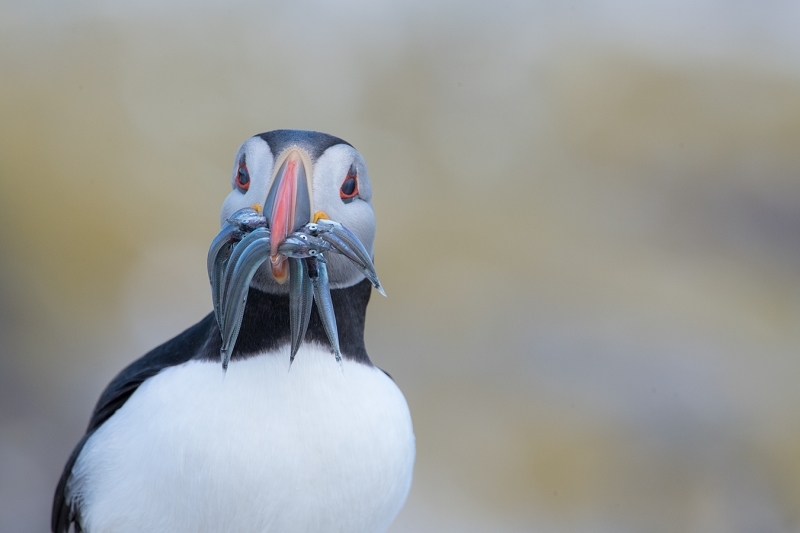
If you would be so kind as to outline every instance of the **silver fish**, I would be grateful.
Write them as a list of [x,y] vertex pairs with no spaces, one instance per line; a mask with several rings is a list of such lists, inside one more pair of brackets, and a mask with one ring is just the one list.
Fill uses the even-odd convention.
[[331,250],[331,245],[320,238],[311,236],[301,233],[292,233],[278,248],[278,252],[288,257],[300,259],[308,257],[315,257],[326,251]]
[[[340,223],[327,219],[320,219],[316,224],[318,233],[320,237],[328,242],[338,251],[350,259],[360,268],[362,272],[378,291],[384,296],[387,296],[381,285],[369,254],[355,234],[353,233]],[[344,244],[343,248],[340,244]],[[351,255],[356,258],[354,260]]]
[[314,223],[309,223],[298,230],[300,231],[317,237],[321,230],[318,224]]
[[239,210],[232,214],[227,220],[228,223],[237,227],[243,231],[251,231],[259,227],[267,227],[267,219],[256,210],[248,207]]
[[[290,279],[289,293],[291,348],[290,365],[294,359],[307,331],[313,302],[316,302],[319,315],[337,361],[342,362],[335,314],[331,297],[325,252],[334,251],[345,256],[359,268],[381,294],[385,295],[368,253],[357,237],[340,223],[323,218],[317,223],[311,223],[289,235],[277,251],[289,259]],[[266,219],[254,209],[246,208],[234,213],[211,244],[207,261],[215,312],[222,337],[221,356],[223,370],[227,369],[241,327],[251,280],[257,270],[270,254],[270,231],[266,226]]]
[[239,243],[235,245],[225,267],[225,271],[220,284],[220,308],[222,320],[219,326],[224,338],[224,332],[226,329],[226,322],[227,312],[231,283],[231,279],[242,254],[249,244],[257,240],[264,239],[269,240],[270,234],[270,230],[266,228],[258,228],[253,231],[243,236]]
[[347,245],[345,241],[332,232],[320,234],[320,238],[332,246],[336,252],[346,257],[360,269],[371,282],[375,285],[377,279],[377,275],[371,262],[365,263],[361,257]]
[[207,260],[207,267],[212,294],[213,308],[218,325],[221,326],[221,301],[222,297],[221,286],[223,276],[226,265],[236,242],[241,239],[242,235],[238,228],[230,224],[225,224],[223,228],[213,240],[209,249]]
[[309,275],[313,288],[314,299],[317,305],[317,311],[322,322],[332,348],[337,362],[341,363],[342,360],[339,345],[337,324],[331,297],[326,261],[321,255],[320,257],[309,259],[309,263],[314,263],[315,268],[309,268]]
[[221,356],[223,370],[226,370],[239,333],[247,299],[250,283],[254,275],[260,266],[270,256],[270,240],[268,236],[259,238],[249,239],[255,231],[242,240],[238,246],[246,245],[234,262],[234,257],[232,256],[233,271],[228,286],[226,287],[227,297],[224,303],[224,315],[222,335]]
[[305,336],[311,315],[313,296],[313,288],[303,259],[289,258],[289,295],[290,317],[291,347],[290,366],[293,361],[298,350]]

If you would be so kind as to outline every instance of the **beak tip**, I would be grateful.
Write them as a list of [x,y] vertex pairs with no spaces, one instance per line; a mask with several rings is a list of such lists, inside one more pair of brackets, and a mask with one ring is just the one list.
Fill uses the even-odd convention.
[[282,285],[287,281],[288,275],[287,260],[285,256],[281,255],[273,255],[270,257],[271,269],[272,275],[276,282]]

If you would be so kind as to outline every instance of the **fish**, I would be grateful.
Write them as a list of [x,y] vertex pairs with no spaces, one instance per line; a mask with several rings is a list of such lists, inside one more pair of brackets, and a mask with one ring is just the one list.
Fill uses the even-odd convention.
[[266,228],[258,228],[253,231],[243,236],[239,242],[234,247],[225,267],[225,271],[220,284],[220,308],[222,319],[219,327],[225,341],[224,333],[227,328],[226,319],[231,283],[231,279],[242,254],[249,244],[257,240],[265,238],[269,240],[270,234],[270,230]]
[[230,224],[236,226],[241,230],[247,232],[251,231],[259,227],[267,227],[267,219],[255,209],[250,207],[238,210],[226,220]]
[[288,257],[300,259],[304,258],[317,256],[323,252],[331,250],[332,246],[320,238],[296,232],[286,238],[286,239],[278,248],[278,252]]
[[242,233],[236,226],[226,223],[212,242],[207,257],[207,267],[212,296],[213,307],[218,326],[221,328],[221,303],[222,297],[221,286],[225,268],[235,245],[242,237]]
[[313,298],[313,290],[304,259],[291,257],[288,259],[289,265],[289,294],[290,316],[291,347],[290,364],[291,365],[299,348],[302,343],[306,333],[311,315]]
[[316,224],[319,237],[332,245],[335,249],[347,257],[357,265],[365,276],[373,284],[371,285],[384,296],[387,296],[379,280],[372,261],[367,251],[356,235],[340,223],[327,219],[320,219]]
[[371,261],[365,262],[360,255],[355,252],[347,243],[334,233],[324,233],[319,237],[332,246],[334,251],[344,256],[357,266],[361,271],[379,292],[386,296],[379,282],[374,266]]
[[[365,276],[382,295],[386,295],[381,285],[369,254],[355,234],[339,223],[328,219],[321,219],[316,223],[309,223],[298,231],[291,233],[277,249],[278,253],[288,258],[290,283],[289,290],[291,350],[290,361],[291,365],[306,334],[314,302],[337,362],[342,363],[335,312],[332,301],[325,252],[335,252],[344,256],[359,268]],[[251,281],[257,270],[270,255],[270,232],[265,218],[252,208],[245,208],[232,215],[212,242],[208,255],[207,264],[215,314],[222,339],[220,354],[223,370],[226,371],[239,334]]]
[[[254,231],[241,240],[234,253],[236,261],[232,255],[231,260],[233,267],[229,282],[226,288],[227,297],[224,303],[224,314],[221,349],[220,354],[223,370],[226,371],[239,333],[249,291],[250,283],[257,270],[270,254],[270,241],[269,236],[253,237],[258,231]],[[237,256],[236,253],[241,247],[245,247]]]
[[315,268],[309,268],[309,275],[313,289],[314,300],[317,305],[317,310],[334,353],[337,362],[341,365],[342,359],[339,344],[337,324],[330,292],[330,286],[328,276],[326,260],[321,256],[308,259],[309,264],[312,262]]

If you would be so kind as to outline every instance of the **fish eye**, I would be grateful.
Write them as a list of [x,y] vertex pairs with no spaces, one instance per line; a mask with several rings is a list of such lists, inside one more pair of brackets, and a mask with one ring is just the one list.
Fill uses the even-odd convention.
[[347,175],[340,188],[340,198],[343,200],[352,200],[358,193],[358,186],[357,171],[354,164],[350,168]]
[[244,160],[239,163],[236,175],[235,180],[236,187],[243,193],[249,189],[250,181],[249,173],[246,164]]

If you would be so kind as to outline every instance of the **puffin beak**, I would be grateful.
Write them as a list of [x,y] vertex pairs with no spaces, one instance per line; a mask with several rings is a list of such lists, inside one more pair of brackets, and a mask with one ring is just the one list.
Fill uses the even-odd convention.
[[311,220],[311,205],[307,170],[305,161],[298,149],[292,149],[288,153],[282,163],[274,179],[265,203],[264,212],[271,230],[270,263],[273,276],[277,282],[282,284],[286,281],[288,274],[287,257],[278,253],[278,247],[285,241],[289,234],[301,228]]

